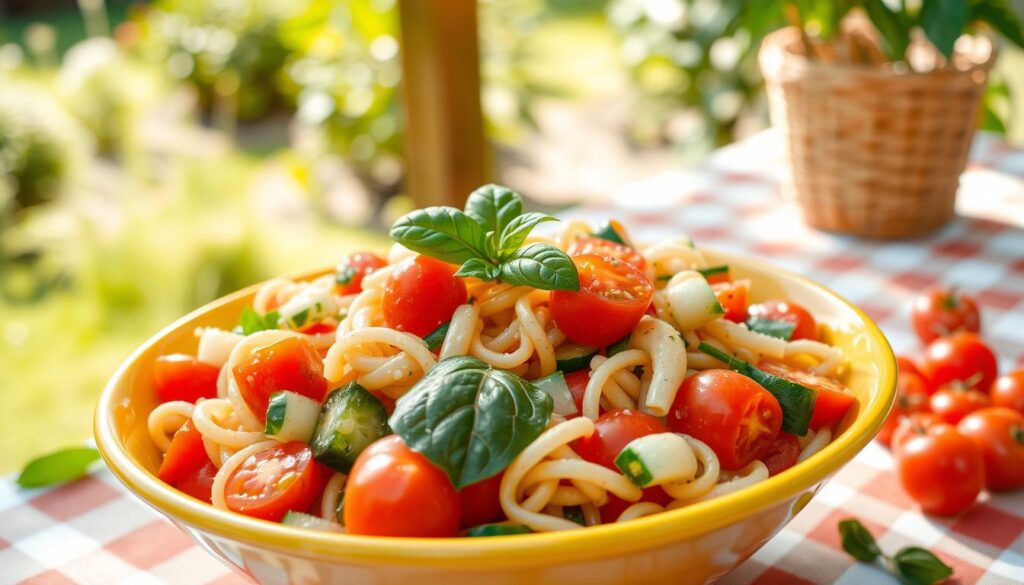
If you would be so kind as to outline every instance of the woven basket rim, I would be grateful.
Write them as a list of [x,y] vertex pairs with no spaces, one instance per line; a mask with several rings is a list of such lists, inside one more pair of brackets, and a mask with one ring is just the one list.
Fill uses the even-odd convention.
[[[959,68],[950,65],[925,71],[918,71],[907,68],[903,70],[894,69],[891,62],[880,64],[839,62],[825,63],[809,59],[801,52],[793,49],[801,44],[800,32],[796,27],[788,26],[771,33],[763,39],[759,54],[759,60],[764,76],[769,77],[783,65],[788,68],[798,69],[807,73],[848,74],[892,79],[896,78],[915,79],[939,76],[954,76],[969,75],[980,70],[987,72],[994,66],[998,52],[997,46],[990,35],[982,33],[967,36],[984,43],[985,59],[979,59],[961,52],[957,54],[974,61],[966,68]],[[769,67],[768,63],[774,56],[777,60],[774,67]]]

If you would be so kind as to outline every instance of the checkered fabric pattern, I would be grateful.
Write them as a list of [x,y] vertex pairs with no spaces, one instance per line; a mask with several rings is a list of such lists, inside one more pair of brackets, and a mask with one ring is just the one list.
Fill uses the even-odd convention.
[[[984,133],[977,138],[958,202],[960,217],[940,232],[927,238],[893,243],[873,242],[809,230],[801,221],[795,204],[781,198],[778,185],[783,166],[779,137],[768,132],[719,151],[698,169],[664,173],[620,192],[611,205],[575,207],[563,215],[599,221],[611,216],[621,219],[638,238],[649,241],[683,232],[702,245],[761,258],[819,280],[861,307],[883,328],[897,352],[913,355],[920,349],[907,321],[909,300],[923,287],[935,283],[956,284],[980,298],[986,335],[1001,357],[1001,368],[1024,367],[1024,162],[1024,151],[1012,151],[997,139]],[[875,534],[882,549],[890,552],[910,544],[929,547],[953,568],[960,583],[1008,584],[1024,582],[1024,492],[987,496],[965,514],[949,520],[921,515],[896,482],[889,452],[873,443],[837,474],[802,512],[762,549],[720,582],[730,585],[826,583],[897,583],[883,569],[854,562],[841,551],[836,525],[841,518],[857,517]],[[51,490],[18,491],[11,478],[0,479],[0,583],[249,583],[198,548],[186,536],[126,492],[105,469],[83,480]]]

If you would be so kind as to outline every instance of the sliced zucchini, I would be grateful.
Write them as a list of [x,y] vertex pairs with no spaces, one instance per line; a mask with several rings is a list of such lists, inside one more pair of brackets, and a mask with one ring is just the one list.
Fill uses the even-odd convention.
[[709,283],[704,279],[694,274],[692,278],[686,278],[669,286],[666,290],[666,299],[673,318],[682,331],[687,331],[696,329],[719,317],[725,312]]
[[594,348],[577,344],[570,343],[561,346],[555,350],[555,354],[557,369],[565,373],[569,373],[580,369],[589,368],[591,359],[598,354],[598,350]]
[[626,335],[624,338],[618,341],[611,345],[607,349],[607,355],[609,358],[627,349],[632,335]]
[[528,534],[533,532],[527,527],[519,524],[484,524],[470,529],[466,531],[465,536],[470,537],[482,537],[501,536],[523,534]]
[[551,396],[554,405],[553,412],[562,416],[570,416],[578,412],[572,395],[565,380],[564,375],[561,371],[557,371],[550,375],[532,382],[535,386]]
[[351,382],[330,394],[323,405],[314,435],[309,443],[315,459],[321,463],[343,473],[349,472],[357,456],[368,446],[375,441],[391,433],[388,423],[388,416],[385,408],[381,401],[357,383]]
[[423,338],[428,348],[432,351],[437,351],[442,345],[449,329],[451,322],[451,320],[440,325],[433,331]]
[[795,329],[795,323],[779,320],[757,317],[751,317],[746,323],[749,329],[755,332],[789,341]]
[[638,438],[627,444],[615,459],[615,464],[630,481],[640,487],[645,487],[692,479],[697,471],[696,458],[684,438],[674,433],[658,433]]
[[266,415],[265,434],[275,439],[283,442],[294,441],[309,442],[315,431],[321,410],[321,405],[316,401],[296,393],[288,391],[280,391],[273,394],[270,399]]
[[338,306],[330,289],[319,286],[312,286],[298,293],[278,309],[279,317],[278,326],[290,329],[297,330],[338,314]]
[[729,265],[719,265],[702,269],[698,269],[697,272],[698,272],[707,279],[714,276],[723,274],[728,275],[729,273]]
[[318,517],[298,511],[288,511],[285,515],[281,522],[284,525],[293,526],[301,528],[325,531],[330,532],[342,532],[341,526]]

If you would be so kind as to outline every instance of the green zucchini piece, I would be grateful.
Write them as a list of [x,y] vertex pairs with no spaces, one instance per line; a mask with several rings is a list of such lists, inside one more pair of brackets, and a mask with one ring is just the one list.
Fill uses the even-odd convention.
[[627,349],[632,335],[627,334],[625,337],[614,343],[607,348],[607,355],[609,358]]
[[388,423],[388,415],[381,401],[357,383],[351,382],[329,394],[323,406],[316,429],[310,444],[314,458],[321,463],[343,473],[349,472],[357,456],[368,446],[375,441],[391,433]]
[[449,329],[451,322],[447,321],[439,326],[425,337],[423,339],[427,346],[431,351],[435,351],[439,350],[443,343]]
[[528,534],[533,532],[529,528],[523,525],[515,524],[484,524],[470,529],[466,531],[465,536],[470,537],[484,537]]
[[549,376],[532,381],[532,384],[546,393],[553,399],[553,412],[562,416],[570,416],[577,413],[577,409],[572,394],[568,388],[564,375],[561,371],[557,371]]
[[555,350],[555,354],[557,369],[565,373],[570,373],[574,371],[590,367],[590,362],[593,357],[598,354],[598,350],[594,348],[577,344],[570,343],[562,346]]
[[716,275],[721,274],[729,274],[729,265],[719,265],[701,269],[699,269],[696,271],[706,278]]
[[770,374],[759,369],[747,362],[733,357],[706,343],[700,343],[698,350],[728,364],[730,368],[752,379],[771,393],[778,401],[783,414],[781,430],[799,436],[806,435],[817,395],[817,391],[787,379]]
[[321,405],[316,401],[296,393],[288,391],[280,391],[271,395],[266,414],[265,434],[281,442],[296,441],[308,443],[313,435],[316,428],[321,410]]
[[626,445],[613,462],[631,482],[640,487],[646,487],[652,485],[662,485],[673,482],[691,479],[696,468],[696,462],[685,440],[681,436],[674,433],[657,433],[635,439]]

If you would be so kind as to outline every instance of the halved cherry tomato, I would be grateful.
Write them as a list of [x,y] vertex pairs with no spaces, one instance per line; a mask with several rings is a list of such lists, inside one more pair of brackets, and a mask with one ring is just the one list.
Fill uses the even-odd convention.
[[203,466],[183,478],[174,485],[175,488],[184,493],[207,503],[211,503],[212,485],[218,469],[211,460],[206,462]]
[[961,332],[935,340],[926,348],[923,366],[926,377],[933,388],[939,388],[951,383],[958,383],[967,388],[975,388],[986,393],[997,375],[997,361],[994,353],[976,333]]
[[750,282],[744,279],[727,283],[713,284],[712,288],[719,302],[722,306],[725,312],[723,317],[731,321],[739,323],[746,321],[748,314],[747,304]]
[[190,419],[174,434],[157,474],[160,479],[169,484],[174,485],[186,477],[194,473],[200,468],[210,461],[204,446],[201,433],[193,427]]
[[926,411],[913,413],[900,419],[897,426],[892,435],[891,446],[892,453],[896,453],[907,440],[916,436],[926,434],[929,428],[938,424],[945,424],[940,418],[931,412]]
[[1024,414],[1007,408],[995,407],[975,411],[964,418],[956,427],[959,432],[974,441],[981,451],[984,462],[986,485],[991,490],[1008,490],[1024,487]]
[[503,512],[500,503],[499,493],[503,472],[476,483],[466,486],[459,491],[461,506],[461,527],[471,527],[495,521],[502,517]]
[[631,502],[623,499],[609,492],[607,503],[599,509],[603,525],[616,522],[621,514],[628,508],[636,503],[643,502],[651,502],[665,507],[674,499],[666,493],[660,486],[653,486],[642,490],[642,494],[641,499],[637,502]]
[[1009,408],[1024,414],[1024,368],[1004,375],[998,378],[991,387],[990,395],[993,405]]
[[253,517],[279,522],[288,511],[307,511],[321,494],[324,484],[323,479],[325,475],[313,459],[311,450],[305,443],[294,441],[269,447],[249,457],[233,472],[228,476],[225,486],[225,497],[228,508],[233,511]]
[[973,504],[984,485],[984,470],[981,452],[973,440],[957,432],[953,426],[941,423],[928,428],[926,432],[907,439],[896,452],[896,459],[899,479],[907,494],[921,505],[923,511],[943,515],[955,515]]
[[818,430],[824,427],[830,427],[844,416],[855,401],[853,394],[849,392],[845,386],[829,378],[774,361],[763,361],[758,363],[757,367],[769,373],[792,381],[817,391],[811,419],[809,424],[811,429]]
[[890,412],[876,437],[883,445],[890,446],[894,432],[898,427],[902,418],[918,412],[928,412],[929,408],[927,386],[922,377],[911,371],[900,372],[898,380],[898,386],[896,399]]
[[945,422],[954,425],[970,413],[990,406],[991,402],[987,395],[977,391],[959,388],[955,386],[944,387],[930,397],[929,404],[931,410],[934,414]]
[[387,261],[372,252],[360,252],[350,255],[338,264],[335,274],[336,292],[340,295],[356,294],[362,291],[362,281],[365,276],[387,265]]
[[738,470],[766,454],[779,434],[782,421],[782,410],[774,396],[750,378],[729,370],[714,369],[700,372],[685,379],[679,388],[668,416],[668,427],[675,432],[688,434],[704,442],[718,455],[722,468],[729,470]]
[[639,411],[628,409],[610,411],[600,416],[595,422],[595,432],[588,437],[582,437],[573,443],[573,448],[579,456],[586,460],[617,471],[614,461],[628,443],[638,438],[648,435],[667,432],[668,430],[657,418]]
[[348,478],[345,495],[344,518],[348,533],[355,534],[385,536],[431,537],[450,537],[456,535],[460,525],[460,496],[443,471],[421,454],[411,450],[398,435],[390,435],[373,443],[358,456]]
[[772,300],[752,305],[748,309],[749,316],[791,323],[794,327],[791,337],[792,340],[805,339],[818,340],[818,326],[815,319],[807,309],[800,305],[789,301],[779,300]]
[[383,288],[382,308],[385,320],[389,327],[423,337],[451,318],[456,308],[467,301],[467,292],[463,280],[455,275],[456,267],[427,256],[418,255],[403,260],[387,278]]
[[770,476],[776,475],[796,464],[801,451],[798,438],[794,435],[782,431],[771,445],[766,454],[762,460],[768,469]]
[[566,252],[570,256],[586,255],[590,254],[612,258],[629,263],[641,270],[645,268],[646,264],[645,259],[634,249],[629,246],[598,237],[582,236],[571,243]]
[[975,300],[970,296],[955,288],[937,287],[917,296],[914,300],[911,319],[916,333],[924,344],[957,332],[980,332],[981,325],[980,314]]
[[327,382],[323,374],[323,361],[309,339],[297,337],[289,337],[270,345],[256,350],[235,365],[232,372],[238,385],[242,397],[253,413],[261,421],[265,421],[266,413],[270,397],[273,393],[284,390],[295,392],[319,402],[323,400],[327,387]]
[[549,304],[552,317],[560,330],[572,341],[593,347],[604,347],[621,339],[633,329],[645,313],[653,297],[654,287],[644,274],[633,265],[616,259],[587,254],[572,258],[579,274],[580,291],[555,290],[551,293]]
[[154,391],[160,403],[180,400],[194,403],[201,398],[212,398],[217,396],[217,379],[220,371],[217,367],[198,361],[195,357],[182,354],[174,354],[157,357],[154,363]]
[[572,418],[579,416],[582,412],[583,406],[582,406],[586,388],[589,383],[591,376],[591,372],[589,368],[585,368],[565,375],[565,380],[577,409],[577,413]]

